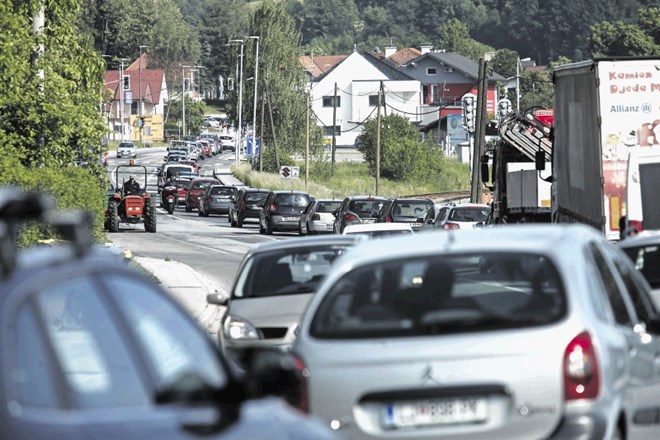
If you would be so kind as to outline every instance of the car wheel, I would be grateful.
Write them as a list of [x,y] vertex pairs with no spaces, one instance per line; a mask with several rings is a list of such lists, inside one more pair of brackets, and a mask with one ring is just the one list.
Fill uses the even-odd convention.
[[260,219],[259,228],[259,234],[265,234],[266,231],[265,230],[262,224],[261,220]]
[[271,221],[266,221],[266,225],[265,230],[266,235],[272,235],[273,233],[273,228],[271,223],[269,222]]
[[187,203],[185,206],[185,211],[188,212],[192,212],[192,207],[190,207]]

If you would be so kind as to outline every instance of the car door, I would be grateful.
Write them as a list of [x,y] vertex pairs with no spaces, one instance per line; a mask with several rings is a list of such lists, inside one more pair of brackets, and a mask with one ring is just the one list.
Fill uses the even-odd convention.
[[629,439],[660,438],[660,425],[656,421],[655,415],[660,409],[660,371],[660,335],[654,335],[646,330],[646,324],[656,313],[652,301],[643,281],[637,277],[629,261],[612,246],[603,246],[594,244],[590,249],[605,288],[605,292],[613,313],[617,328],[625,338],[627,346],[627,384],[624,391],[624,407],[628,421]]

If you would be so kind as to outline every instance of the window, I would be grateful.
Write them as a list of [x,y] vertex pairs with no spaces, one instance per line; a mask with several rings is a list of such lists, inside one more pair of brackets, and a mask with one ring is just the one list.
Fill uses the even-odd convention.
[[604,256],[593,243],[590,247],[591,253],[595,261],[595,265],[600,275],[601,284],[604,288],[616,321],[619,325],[631,325],[631,320],[624,299],[618,286],[614,275],[611,271]]
[[429,104],[429,93],[430,86],[428,85],[423,85],[422,100],[422,104],[427,105]]
[[133,101],[131,104],[131,115],[137,115],[139,112],[138,105],[138,101]]
[[[323,99],[323,107],[334,107],[333,103],[335,102],[335,97],[333,96],[324,96]],[[341,97],[337,95],[336,100],[336,107],[341,107]]]
[[436,75],[437,71],[438,70],[434,67],[430,67],[428,68],[427,69],[427,75]]
[[[333,134],[333,128],[332,126],[329,126],[325,127],[325,135],[328,136],[332,136]],[[340,136],[341,134],[341,126],[334,126],[334,135],[336,136]]]
[[439,101],[439,95],[438,91],[439,89],[437,84],[433,84],[431,87],[431,99],[432,103],[437,104]]
[[[369,98],[369,105],[370,107],[374,107],[378,105],[378,95],[370,95]],[[381,105],[384,105],[384,96],[382,97],[381,98]]]

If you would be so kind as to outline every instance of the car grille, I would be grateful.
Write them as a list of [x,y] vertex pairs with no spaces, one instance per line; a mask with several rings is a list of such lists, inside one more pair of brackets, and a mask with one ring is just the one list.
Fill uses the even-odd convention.
[[260,327],[259,330],[265,339],[275,339],[284,338],[287,332],[287,327]]

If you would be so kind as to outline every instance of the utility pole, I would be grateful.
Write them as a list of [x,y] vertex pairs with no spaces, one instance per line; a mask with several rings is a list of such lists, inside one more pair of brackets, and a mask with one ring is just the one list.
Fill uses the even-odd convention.
[[124,87],[124,63],[125,59],[121,59],[120,70],[120,81],[119,85],[120,95],[120,106],[119,110],[121,134],[121,142],[124,142],[125,138],[124,113],[124,96],[125,92]]
[[[252,123],[253,127],[252,132],[252,137],[253,153],[256,148],[257,144],[256,131],[257,121],[256,116],[257,100],[258,78],[259,52],[259,36],[246,36],[245,39],[254,39],[256,43],[255,52],[255,60],[254,83],[253,112]],[[263,118],[262,123],[263,125]]]
[[380,180],[381,144],[381,103],[383,88],[383,82],[381,81],[378,93],[377,106],[377,115],[376,122],[377,120],[376,133],[376,174],[375,195],[379,195]]
[[264,123],[265,105],[265,101],[262,97],[261,104],[262,102],[261,111],[261,119],[262,123],[260,126],[260,134],[261,144],[259,150],[259,171],[262,172],[263,170],[263,149],[265,144],[263,140],[264,138]]
[[147,48],[150,46],[142,45],[139,48],[139,78],[138,101],[138,111],[140,120],[139,133],[139,141],[141,145],[143,140],[142,138],[143,134],[142,118],[143,96],[142,89],[141,84],[142,84],[141,80],[142,76],[141,74],[142,70],[141,64],[142,54],[142,50]]
[[310,95],[311,94],[307,93],[306,106],[306,136],[305,159],[305,190],[307,190],[308,183],[309,177],[309,162],[310,140],[310,106],[311,104],[310,99]]
[[187,134],[186,126],[185,109],[185,70],[186,68],[190,68],[192,66],[181,66],[182,68],[182,92],[181,96],[182,102],[182,116],[183,136],[185,137]]
[[274,155],[276,164],[277,171],[280,167],[280,164],[276,140],[275,130],[273,116],[272,105],[271,98],[270,89],[268,89],[266,95],[268,102],[271,129],[273,140]]
[[333,114],[332,137],[332,142],[331,149],[332,147],[331,157],[332,169],[332,173],[334,176],[335,169],[335,165],[336,143],[336,120],[337,98],[337,83],[335,82],[334,86],[333,109]]
[[477,179],[473,181],[476,185],[475,192],[476,199],[475,203],[482,203],[483,189],[481,178],[481,157],[485,149],[484,145],[485,139],[485,130],[487,123],[487,103],[488,81],[488,62],[484,57],[480,61],[480,70],[477,112],[476,129],[475,157],[473,163],[474,170],[473,175]]

